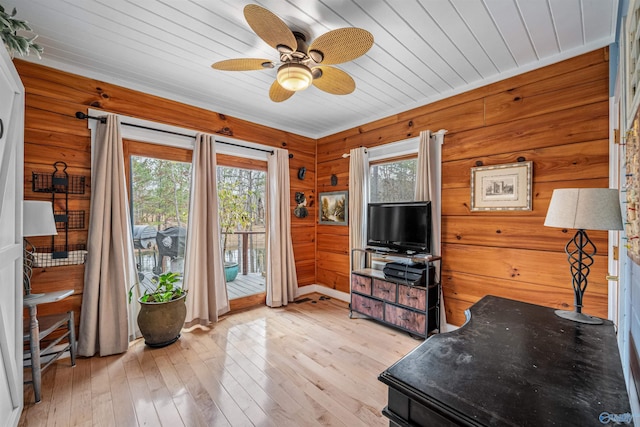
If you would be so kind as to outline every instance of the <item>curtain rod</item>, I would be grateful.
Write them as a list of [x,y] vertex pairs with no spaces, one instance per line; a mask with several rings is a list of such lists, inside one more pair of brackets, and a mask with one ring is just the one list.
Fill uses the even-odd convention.
[[[124,125],[154,131],[176,135],[191,138],[195,138],[195,136],[173,131],[148,127],[147,126],[122,122],[121,125]],[[247,146],[229,142],[216,140],[215,142],[232,146],[254,150],[269,153],[273,155],[275,151],[265,149]],[[91,119],[101,121],[99,122],[103,123],[107,122],[105,117],[98,117],[90,116],[82,112],[76,112],[75,117],[79,119]],[[289,158],[293,158],[293,154],[289,154]]]

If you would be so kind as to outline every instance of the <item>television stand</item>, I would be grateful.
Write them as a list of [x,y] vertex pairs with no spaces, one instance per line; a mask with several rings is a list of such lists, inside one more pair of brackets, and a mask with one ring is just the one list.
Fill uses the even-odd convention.
[[[415,336],[425,338],[432,333],[440,331],[439,319],[440,315],[440,269],[441,257],[427,254],[408,254],[397,252],[379,252],[377,247],[365,249],[353,249],[351,253],[351,292],[350,317],[353,318],[353,313],[361,314],[382,323],[405,331]],[[383,271],[372,268],[372,262],[375,255],[383,259],[387,256],[395,258],[405,259],[409,263],[420,263],[425,264],[422,278],[415,280],[385,277]],[[354,255],[359,253],[363,255],[364,261],[362,266],[355,266],[354,261]]]
[[384,247],[370,247],[365,249],[365,251],[369,251],[372,253],[380,253],[378,254],[385,253],[398,253],[397,249],[388,248]]

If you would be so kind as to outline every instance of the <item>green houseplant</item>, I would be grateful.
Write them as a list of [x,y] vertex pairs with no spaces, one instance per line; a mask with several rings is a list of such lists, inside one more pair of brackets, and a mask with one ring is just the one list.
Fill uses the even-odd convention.
[[[246,230],[252,222],[251,214],[246,210],[247,199],[247,195],[240,192],[235,186],[234,182],[220,182],[218,191],[219,207],[219,219],[221,232],[223,255],[225,258],[227,250],[228,236],[239,230]],[[234,281],[237,276],[239,268],[237,262],[230,262],[224,261],[226,282]]]
[[5,11],[4,7],[0,4],[0,37],[11,55],[13,57],[16,52],[22,56],[28,55],[33,51],[40,58],[43,51],[42,47],[34,42],[38,35],[27,37],[16,33],[19,31],[32,31],[27,22],[16,18],[17,10],[14,8],[10,14]]
[[[187,291],[176,285],[180,279],[180,274],[176,272],[166,272],[151,280],[156,287],[145,289],[144,293],[138,300],[141,306],[137,319],[138,325],[147,345],[154,347],[164,347],[174,342],[180,337],[180,333],[186,317],[186,307],[185,302]],[[132,297],[132,290],[129,290],[129,301]]]

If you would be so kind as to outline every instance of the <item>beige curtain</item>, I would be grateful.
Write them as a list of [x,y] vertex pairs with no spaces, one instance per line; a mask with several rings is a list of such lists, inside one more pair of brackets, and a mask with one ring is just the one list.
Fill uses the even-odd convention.
[[136,282],[135,266],[125,173],[122,141],[119,121],[116,116],[108,115],[105,123],[98,123],[93,154],[91,181],[92,180],[88,237],[88,251],[85,269],[85,280],[78,338],[78,354],[91,357],[97,353],[101,356],[121,353],[127,350],[130,335],[127,296],[128,289]]
[[[367,209],[369,198],[369,162],[367,149],[363,147],[350,149],[349,181],[349,249],[365,248],[366,244],[367,228]],[[360,253],[355,253],[352,260],[353,264],[350,266],[351,270],[356,269],[361,269],[364,265],[364,254]]]
[[427,201],[431,200],[429,185],[430,181],[429,176],[431,169],[429,165],[430,158],[429,153],[431,134],[432,133],[428,130],[420,132],[420,139],[418,149],[418,155],[416,169],[416,175],[415,198],[416,201]]
[[[444,135],[446,131],[441,130],[432,135],[430,131],[420,131],[420,139],[418,152],[416,186],[415,197],[416,201],[431,201],[432,217],[432,239],[431,243],[432,247],[431,253],[434,255],[441,255],[441,154],[441,148],[444,141]],[[440,329],[443,333],[446,328],[446,316],[445,303],[441,287],[440,296]],[[440,263],[436,263],[436,276],[441,278]]]
[[288,150],[276,149],[273,155],[268,156],[267,187],[267,201],[268,205],[266,218],[267,224],[266,244],[267,248],[266,262],[267,266],[266,277],[266,304],[271,307],[277,307],[285,305],[294,300],[297,290],[297,280],[291,234],[291,216]]
[[218,316],[229,311],[229,304],[224,271],[224,263],[220,240],[216,175],[216,156],[214,142],[212,135],[198,134],[195,143],[192,162],[192,177],[190,203],[185,255],[184,288],[188,290],[186,302],[187,312],[185,327],[197,325],[207,325],[218,320]]

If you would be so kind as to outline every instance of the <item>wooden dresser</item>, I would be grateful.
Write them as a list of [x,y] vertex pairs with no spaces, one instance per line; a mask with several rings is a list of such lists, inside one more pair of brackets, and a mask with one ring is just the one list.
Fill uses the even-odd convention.
[[611,420],[623,420],[622,425],[633,425],[613,324],[606,320],[603,325],[581,324],[556,316],[553,309],[487,295],[469,309],[467,323],[456,331],[432,336],[414,350],[381,374],[378,379],[389,386],[388,405],[383,411],[393,426],[592,426],[619,425]]

